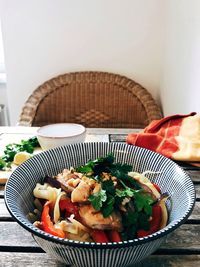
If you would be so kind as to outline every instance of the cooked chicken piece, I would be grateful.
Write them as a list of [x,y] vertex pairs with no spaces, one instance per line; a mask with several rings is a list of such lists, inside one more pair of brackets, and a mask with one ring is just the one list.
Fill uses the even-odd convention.
[[65,181],[64,177],[60,176],[61,177],[56,177],[56,179],[60,184],[61,188],[66,192],[68,193],[72,192],[74,188],[68,184],[66,180]]
[[65,169],[61,172],[63,173],[59,173],[56,178],[57,179],[61,178],[65,180],[66,181],[72,178],[76,179],[77,178],[81,178],[82,174],[77,173],[72,170],[66,169]]
[[98,193],[101,189],[101,184],[97,183],[96,184],[95,182],[94,187],[92,194]]
[[77,187],[81,180],[79,179],[81,178],[75,178],[77,179],[72,178],[68,180],[67,183],[68,185],[75,188],[76,187]]
[[83,181],[81,181],[76,188],[72,191],[71,196],[71,201],[74,202],[81,202],[81,203],[89,201],[88,200],[88,198],[90,194],[91,189],[89,184]]
[[72,170],[64,169],[62,173],[60,173],[56,176],[56,180],[60,183],[62,189],[67,192],[72,192],[74,188],[78,185],[80,181],[80,177],[79,177],[78,173],[72,172]]
[[122,225],[121,218],[120,214],[118,214],[114,212],[108,217],[104,218],[101,212],[97,212],[90,204],[88,205],[84,205],[80,207],[79,213],[83,223],[87,226],[93,229],[106,230],[114,230],[121,231],[122,229]]

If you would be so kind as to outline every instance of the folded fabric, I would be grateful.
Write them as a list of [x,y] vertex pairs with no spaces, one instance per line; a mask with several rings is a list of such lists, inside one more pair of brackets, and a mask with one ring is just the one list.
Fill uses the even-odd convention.
[[128,144],[132,144],[141,147],[143,147],[161,154],[165,156],[174,160],[194,162],[197,162],[197,166],[200,162],[200,116],[193,112],[187,115],[175,115],[163,118],[164,119],[152,121],[142,132],[138,133],[132,133],[128,135],[126,140]]

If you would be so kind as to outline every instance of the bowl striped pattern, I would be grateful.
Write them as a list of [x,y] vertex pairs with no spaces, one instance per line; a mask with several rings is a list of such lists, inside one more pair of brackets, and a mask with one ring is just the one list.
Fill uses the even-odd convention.
[[[15,170],[11,176],[6,186],[5,195],[5,199],[7,207],[12,216],[26,229],[32,233],[36,241],[44,250],[67,264],[84,267],[104,267],[125,266],[136,263],[140,261],[155,251],[166,238],[168,234],[172,232],[186,220],[192,211],[195,201],[195,192],[193,184],[190,178],[177,164],[161,155],[145,149],[121,143],[82,143],[69,145],[52,149],[41,153],[28,160]],[[54,176],[65,168],[76,167],[84,164],[89,160],[104,156],[111,152],[114,154],[116,162],[125,163],[133,166],[133,170],[141,173],[147,171],[151,171],[147,176],[161,187],[162,192],[168,192],[172,200],[172,205],[168,202],[168,207],[170,211],[169,222],[165,228],[147,237],[116,243],[101,244],[68,240],[52,236],[38,229],[31,224],[26,217],[29,212],[33,210],[33,196],[32,192],[37,182],[42,182],[45,175]],[[154,175],[152,172],[158,172]]]

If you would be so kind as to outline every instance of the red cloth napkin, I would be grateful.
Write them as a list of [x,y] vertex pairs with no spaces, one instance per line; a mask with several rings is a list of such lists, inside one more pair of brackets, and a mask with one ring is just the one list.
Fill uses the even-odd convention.
[[193,161],[200,162],[200,117],[194,112],[187,115],[175,115],[166,117],[160,120],[156,120],[151,122],[142,132],[138,133],[132,133],[128,135],[126,140],[128,144],[132,144],[141,147],[143,147],[156,152],[162,154],[167,157],[175,160],[188,161]]

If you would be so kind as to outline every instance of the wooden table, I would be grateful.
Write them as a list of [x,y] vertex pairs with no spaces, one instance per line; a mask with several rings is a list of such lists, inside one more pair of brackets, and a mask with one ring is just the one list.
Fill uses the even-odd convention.
[[[152,255],[139,265],[143,267],[178,267],[182,266],[187,267],[200,266],[200,168],[193,167],[188,165],[181,164],[182,168],[189,174],[195,184],[196,192],[196,202],[194,210],[192,214],[187,221],[170,236],[165,244]],[[56,267],[63,267],[66,265],[59,262],[48,255],[35,243],[30,233],[25,230],[13,220],[6,208],[4,202],[4,189],[5,183],[0,184],[0,228],[1,232],[0,237],[0,267],[22,267],[26,266],[33,267],[47,266]],[[87,129],[87,137],[86,141],[103,141],[107,142],[120,141],[124,141],[126,134],[132,132],[132,129]],[[4,140],[17,140],[35,135],[36,129],[38,128],[18,127],[0,127],[0,147],[1,151]]]

